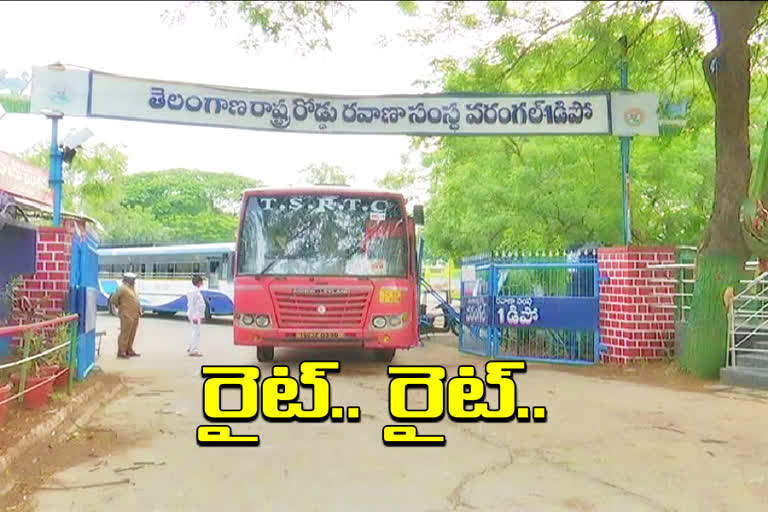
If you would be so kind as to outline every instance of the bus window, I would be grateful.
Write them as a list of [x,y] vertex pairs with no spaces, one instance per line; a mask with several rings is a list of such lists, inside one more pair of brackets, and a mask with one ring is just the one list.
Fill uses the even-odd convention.
[[175,265],[175,272],[182,275],[188,275],[192,273],[193,271],[193,265],[190,263],[179,263]]
[[225,257],[221,264],[221,269],[219,273],[219,278],[223,278],[226,280],[229,273],[229,262],[227,258]]
[[405,246],[405,231],[402,219],[385,221],[370,221],[366,223],[364,246],[366,259],[367,258],[373,275],[403,275],[407,270],[407,252],[403,250]]
[[209,266],[208,287],[212,289],[218,288],[218,286],[220,275],[220,261],[216,260],[209,261]]
[[193,273],[198,274],[200,273],[200,263],[196,262],[194,263],[193,264]]

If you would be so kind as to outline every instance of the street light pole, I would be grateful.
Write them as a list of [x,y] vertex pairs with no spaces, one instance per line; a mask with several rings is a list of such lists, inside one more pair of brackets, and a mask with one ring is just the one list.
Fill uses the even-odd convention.
[[[624,245],[630,245],[632,240],[631,231],[629,190],[630,184],[629,166],[630,146],[631,137],[621,136],[620,141],[622,183],[623,211],[623,231]],[[620,88],[624,90],[628,90],[628,70],[627,47],[627,40],[626,36],[622,36],[619,41],[622,46],[623,53],[620,68]]]
[[62,193],[63,178],[62,177],[62,155],[58,146],[58,122],[64,115],[57,112],[47,112],[46,117],[52,121],[52,132],[50,162],[50,174],[49,183],[54,192],[53,213],[53,227],[61,227],[61,215]]

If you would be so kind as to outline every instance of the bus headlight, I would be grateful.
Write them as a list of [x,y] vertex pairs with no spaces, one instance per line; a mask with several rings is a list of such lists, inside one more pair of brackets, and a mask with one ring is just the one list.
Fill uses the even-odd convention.
[[408,316],[406,312],[405,314],[390,315],[384,316],[375,316],[372,320],[372,324],[375,329],[383,329],[387,328],[394,329],[402,328],[407,320]]
[[239,315],[240,321],[240,325],[250,328],[257,328],[262,329],[267,328],[271,325],[270,317],[267,315],[259,314],[261,315],[245,314]]
[[375,328],[380,329],[385,327],[387,323],[387,319],[385,317],[381,316],[377,316],[372,319],[372,324]]

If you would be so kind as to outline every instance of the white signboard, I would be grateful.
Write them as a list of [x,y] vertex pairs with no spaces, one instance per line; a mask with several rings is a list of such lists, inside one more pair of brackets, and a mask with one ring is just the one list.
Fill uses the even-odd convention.
[[[88,70],[61,70],[37,67],[33,69],[31,111],[36,114],[45,109],[59,111],[67,115],[246,129],[291,132],[362,134],[446,135],[589,135],[612,134],[612,126],[638,134],[649,134],[655,122],[655,106],[638,125],[636,111],[624,112],[629,108],[650,108],[644,95],[639,103],[633,99],[643,95],[626,94],[610,103],[608,93],[596,92],[564,94],[498,95],[454,93],[431,95],[351,96],[320,95],[173,82],[122,76]],[[616,122],[617,109],[621,110],[622,124]],[[622,101],[631,103],[626,109]]]
[[49,184],[49,173],[44,169],[32,165],[13,155],[0,151],[0,189],[8,192],[15,196],[29,199],[48,206],[53,205],[53,192]]
[[659,136],[658,104],[659,106],[658,94],[646,93],[611,92],[612,134],[619,136],[648,135]]
[[80,116],[87,116],[89,88],[89,70],[55,70],[47,68],[34,67],[31,81],[30,104],[30,112],[39,113],[44,110],[50,110],[60,112],[65,115]]
[[517,96],[462,94],[374,96],[362,97],[318,95],[169,82],[76,70],[59,71],[46,68],[34,68],[31,111],[38,114],[42,109],[60,110],[63,114],[130,120],[290,132],[439,135],[524,134],[535,135],[610,134],[608,94],[604,93],[521,95]]

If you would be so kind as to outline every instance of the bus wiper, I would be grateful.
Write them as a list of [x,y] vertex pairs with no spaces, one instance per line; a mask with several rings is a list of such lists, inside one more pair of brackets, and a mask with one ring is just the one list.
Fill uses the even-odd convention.
[[266,266],[259,274],[259,275],[263,275],[276,264],[279,260],[280,259],[275,259]]

